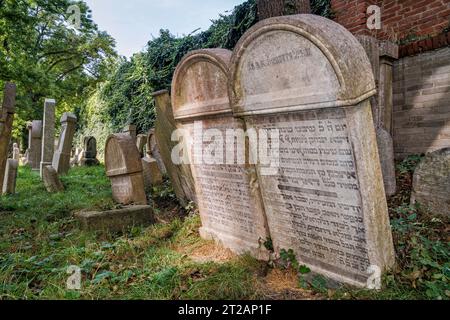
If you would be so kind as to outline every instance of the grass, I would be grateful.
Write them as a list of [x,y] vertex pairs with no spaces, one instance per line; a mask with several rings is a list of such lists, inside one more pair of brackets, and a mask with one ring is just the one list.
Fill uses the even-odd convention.
[[[295,258],[288,252],[283,256],[292,263],[264,263],[247,256],[238,257],[221,247],[199,238],[200,220],[194,206],[180,207],[168,182],[151,191],[150,197],[158,223],[148,228],[132,227],[124,234],[99,234],[81,231],[72,216],[75,211],[86,209],[110,209],[116,207],[111,196],[110,183],[104,172],[104,167],[74,168],[62,179],[66,189],[64,193],[50,194],[46,192],[38,174],[24,167],[20,168],[16,195],[0,197],[0,299],[234,299],[238,300],[263,299],[448,299],[450,295],[449,283],[450,271],[448,233],[448,219],[438,218],[419,206],[409,206],[412,174],[421,157],[409,157],[398,165],[398,178],[399,192],[388,201],[397,259],[397,268],[383,278],[383,291],[356,290],[351,288],[327,289],[325,280],[319,276],[307,278],[308,269],[303,266],[295,267]],[[82,290],[67,290],[68,267],[74,265],[80,267],[82,272]]]

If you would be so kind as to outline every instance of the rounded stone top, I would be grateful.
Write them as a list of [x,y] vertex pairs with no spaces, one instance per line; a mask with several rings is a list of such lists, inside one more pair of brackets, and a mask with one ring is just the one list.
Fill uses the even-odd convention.
[[31,134],[32,138],[41,138],[42,136],[42,132],[43,122],[40,120],[34,120],[32,121],[31,130]]
[[246,115],[305,110],[332,107],[340,107],[356,105],[376,94],[376,87],[370,62],[364,49],[357,39],[344,27],[328,19],[316,15],[302,14],[298,15],[269,18],[258,23],[247,31],[237,44],[232,56],[229,83],[229,93],[234,113],[238,115]]
[[176,120],[229,113],[231,113],[231,108],[228,96],[228,82],[229,66],[232,52],[225,49],[203,49],[190,52],[184,57],[178,65],[174,74],[172,85],[172,94],[171,94],[174,116]]
[[106,173],[108,177],[130,174],[142,171],[142,167],[141,158],[135,142],[131,135],[124,133],[119,133],[117,134],[113,134],[108,137],[106,141],[105,154],[105,161]]

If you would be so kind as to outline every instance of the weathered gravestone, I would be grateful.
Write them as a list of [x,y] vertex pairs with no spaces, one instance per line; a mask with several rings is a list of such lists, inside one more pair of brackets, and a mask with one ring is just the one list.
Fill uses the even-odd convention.
[[141,158],[145,156],[144,153],[144,149],[146,145],[148,137],[147,135],[143,134],[139,134],[138,136],[137,134],[136,145],[141,156]]
[[113,197],[116,202],[125,205],[132,204],[143,205],[147,204],[146,194],[145,194],[141,160],[135,141],[131,135],[123,133],[110,135],[106,141],[105,154],[106,175],[111,179]]
[[33,120],[32,123],[31,139],[31,143],[29,149],[29,161],[30,165],[33,170],[40,170],[40,166],[42,147],[42,121],[40,120]]
[[149,157],[153,158],[156,160],[161,173],[166,175],[167,171],[163,162],[156,139],[155,129],[150,129],[150,130],[147,136],[146,153]]
[[45,166],[52,165],[52,163],[54,152],[55,130],[55,108],[56,102],[52,99],[45,99],[44,108],[43,122],[42,137],[42,148],[40,166],[40,173],[42,178],[43,169]]
[[413,181],[413,190],[411,200],[412,204],[417,202],[429,210],[434,214],[450,217],[450,148],[446,148],[427,154],[425,158],[420,162],[415,171]]
[[394,251],[375,133],[369,99],[377,93],[370,63],[361,44],[348,30],[327,19],[313,15],[299,15],[267,19],[254,26],[241,38],[233,53],[230,84],[230,94],[235,115],[245,118],[248,129],[253,128],[261,134],[265,131],[278,132],[278,138],[267,144],[274,147],[269,157],[271,164],[257,164],[258,175],[270,231],[275,251],[293,249],[299,262],[307,265],[313,270],[336,280],[359,286],[371,286],[378,272],[394,266]]
[[0,116],[0,182],[4,182],[5,171],[7,163],[8,152],[11,136],[15,110],[16,86],[12,83],[6,83],[5,85],[2,106]]
[[156,123],[155,134],[159,150],[169,177],[178,200],[185,207],[189,201],[196,202],[195,188],[191,170],[189,165],[177,165],[172,162],[172,150],[177,146],[178,142],[172,141],[172,134],[177,129],[172,110],[170,96],[167,90],[163,90],[153,94],[155,101],[157,117]]
[[[228,94],[228,77],[231,52],[223,49],[211,49],[191,52],[182,59],[175,72],[172,85],[172,103],[174,116],[179,128],[185,131],[184,140],[189,141],[185,147],[195,182],[195,187],[202,224],[200,231],[203,238],[219,241],[226,247],[238,253],[248,252],[259,259],[268,259],[268,253],[263,244],[269,237],[264,211],[256,177],[255,167],[245,163],[245,155],[238,157],[239,148],[245,148],[245,140],[239,145],[239,138],[234,134],[244,133],[244,122],[233,117]],[[212,150],[207,150],[213,139],[224,142]],[[214,138],[202,133],[214,129]],[[231,136],[230,141],[226,140],[226,136]]]
[[18,160],[10,159],[8,159],[7,162],[5,170],[5,174],[3,182],[2,194],[4,195],[9,194],[15,194],[17,175],[19,163]]
[[28,144],[27,149],[25,153],[25,159],[24,164],[26,165],[30,165],[31,167],[30,156],[31,141],[32,135],[32,122],[27,122],[28,138]]
[[[82,153],[82,157],[79,163],[82,166],[92,166],[99,165],[99,161],[97,158],[97,142],[94,136],[89,136],[84,138],[84,150]],[[74,157],[78,157],[77,153]]]
[[57,172],[51,165],[43,167],[42,177],[46,190],[50,193],[55,193],[62,192],[65,190],[63,185],[59,177]]
[[136,141],[137,137],[137,129],[136,125],[128,125],[124,127],[122,131],[127,134],[131,135],[134,141]]
[[70,159],[72,147],[73,139],[75,132],[76,128],[77,118],[74,114],[70,113],[64,113],[61,119],[61,133],[59,139],[58,145],[54,154],[52,166],[56,170],[58,174],[67,174],[70,168]]
[[20,150],[17,143],[13,143],[13,160],[18,160],[19,162],[20,156]]
[[396,181],[395,162],[394,145],[393,140],[390,134],[386,130],[382,128],[378,128],[376,131],[378,149],[379,153],[383,177],[384,184],[386,195],[391,196],[396,193]]

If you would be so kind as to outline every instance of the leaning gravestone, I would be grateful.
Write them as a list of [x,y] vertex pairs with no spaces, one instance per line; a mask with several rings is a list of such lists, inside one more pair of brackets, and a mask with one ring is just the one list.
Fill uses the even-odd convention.
[[52,99],[45,99],[44,108],[43,122],[42,137],[42,148],[40,166],[40,173],[42,178],[43,168],[48,165],[52,165],[52,161],[54,152],[55,130],[55,108],[56,102]]
[[157,162],[159,169],[162,174],[166,174],[167,172],[163,161],[159,149],[156,138],[155,129],[151,129],[148,134],[147,137],[146,149],[146,153],[150,158],[154,158]]
[[67,174],[70,168],[70,159],[72,147],[73,139],[75,132],[76,128],[77,118],[74,114],[70,113],[64,113],[61,119],[61,132],[57,148],[53,156],[53,160],[52,165],[60,176],[62,174]]
[[392,138],[390,134],[386,130],[382,128],[378,128],[376,131],[378,148],[383,177],[384,184],[385,190],[387,196],[393,196],[396,192],[396,181],[395,162],[394,143]]
[[412,204],[417,202],[429,210],[434,214],[450,217],[450,148],[446,148],[427,154],[426,156],[419,164],[414,172],[413,185],[413,190],[411,200]]
[[3,184],[2,193],[3,195],[10,194],[15,194],[17,175],[19,163],[18,160],[10,159],[7,160],[7,161],[4,179]]
[[6,165],[7,165],[8,152],[11,136],[15,110],[16,86],[12,83],[6,83],[5,85],[2,106],[0,114],[0,182],[3,182],[5,174]]
[[267,19],[252,27],[238,43],[233,54],[230,84],[230,94],[235,115],[245,119],[248,129],[252,128],[260,134],[278,132],[276,138],[267,142],[274,150],[257,165],[258,175],[270,231],[275,251],[293,249],[299,262],[307,265],[314,271],[339,281],[359,286],[367,286],[381,272],[394,265],[394,251],[375,133],[369,99],[377,93],[370,63],[362,46],[348,30],[330,20],[314,15],[298,15]]
[[[233,130],[232,133],[244,131],[244,122],[233,117],[228,95],[228,75],[231,52],[223,49],[210,49],[191,52],[182,59],[175,72],[172,85],[172,103],[174,116],[179,128],[186,131],[185,139],[192,142],[186,146],[194,179],[202,225],[200,232],[203,238],[216,240],[237,253],[248,252],[260,259],[268,259],[268,253],[263,244],[269,237],[264,211],[258,187],[255,166],[245,165],[245,157],[238,159],[238,148],[245,147],[245,141],[240,147],[233,136],[232,146],[221,144],[212,152],[207,151],[211,141],[201,133],[211,129],[216,131],[217,139],[221,137],[224,142],[228,131]],[[214,159],[219,153],[223,156]],[[201,127],[201,132],[195,132]]]
[[33,170],[40,170],[40,166],[42,147],[42,121],[38,120],[33,120],[32,122],[31,139],[31,143],[29,147],[29,162]]
[[122,131],[127,134],[131,135],[133,138],[135,142],[137,138],[137,129],[136,125],[128,125],[124,127]]
[[[92,166],[99,165],[99,160],[95,157],[97,157],[97,143],[95,137],[91,136],[89,136],[84,138],[84,150],[82,153],[82,157],[79,163],[82,166]],[[74,158],[78,157],[77,153]]]
[[105,154],[106,175],[111,179],[113,197],[116,202],[125,205],[131,204],[142,205],[146,205],[147,201],[144,188],[143,171],[140,155],[136,147],[136,143],[132,136],[126,133],[110,135],[106,141]]
[[45,187],[48,192],[51,193],[63,192],[65,189],[59,177],[57,172],[51,165],[43,167],[43,172],[42,177],[44,184]]
[[139,152],[141,156],[141,158],[144,157],[144,150],[148,137],[148,136],[144,134],[141,134],[137,135],[137,137],[136,144]]
[[189,201],[196,202],[195,187],[190,166],[184,164],[178,165],[173,163],[172,158],[172,150],[177,146],[177,142],[172,141],[172,134],[177,129],[172,110],[170,95],[167,90],[152,93],[155,100],[157,118],[156,122],[155,135],[159,150],[169,177],[178,200],[185,207]]

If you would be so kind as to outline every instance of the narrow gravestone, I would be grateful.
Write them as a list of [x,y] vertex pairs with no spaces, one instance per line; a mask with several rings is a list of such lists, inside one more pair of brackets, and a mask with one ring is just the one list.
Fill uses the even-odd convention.
[[19,162],[20,156],[20,150],[17,143],[13,143],[13,160],[18,160]]
[[0,114],[0,182],[3,182],[5,174],[6,164],[7,164],[8,152],[11,136],[15,110],[16,86],[12,83],[6,83],[5,85],[2,106]]
[[[92,136],[89,136],[84,138],[84,150],[82,153],[82,157],[79,163],[82,166],[92,166],[99,165],[99,161],[97,158],[97,143],[96,138]],[[79,154],[75,153],[75,158],[77,158]]]
[[137,137],[137,129],[136,125],[128,125],[124,127],[122,131],[127,134],[131,135],[134,141],[136,141]]
[[56,102],[52,99],[46,99],[44,105],[43,125],[42,132],[42,148],[40,166],[40,173],[42,178],[42,171],[45,166],[52,165],[52,161],[54,152],[55,130],[55,108]]
[[146,194],[145,194],[141,160],[135,141],[131,135],[123,133],[110,135],[106,141],[105,154],[106,175],[111,179],[113,197],[116,202],[125,205],[132,204],[143,205],[147,204]]
[[40,166],[42,147],[42,121],[40,120],[33,120],[32,123],[31,142],[29,154],[30,164],[32,169],[35,170],[40,170]]
[[450,148],[446,148],[427,154],[426,156],[419,164],[414,172],[413,185],[413,190],[411,200],[413,204],[417,202],[436,215],[450,217]]
[[3,184],[2,193],[3,195],[10,194],[15,194],[17,175],[19,163],[18,160],[10,159],[7,160],[7,161],[4,179]]
[[32,133],[32,122],[28,122],[27,124],[28,136],[28,146],[25,155],[26,156],[25,163],[26,165],[30,165],[31,167],[30,156],[31,141]]
[[46,189],[49,193],[55,193],[62,192],[65,190],[56,170],[51,166],[45,166],[43,169],[42,180],[43,178],[44,185]]
[[155,132],[156,139],[160,153],[175,193],[181,205],[186,206],[189,201],[196,202],[195,188],[191,170],[189,165],[177,165],[172,162],[172,150],[178,143],[172,141],[172,134],[177,129],[172,110],[170,95],[166,89],[153,94],[155,101],[157,117]]
[[143,173],[145,190],[149,190],[152,187],[160,184],[163,182],[163,178],[158,166],[158,165],[155,159],[150,157],[148,155],[142,159]]
[[267,19],[254,26],[241,38],[233,53],[230,84],[230,93],[235,115],[245,119],[248,129],[252,128],[261,135],[266,131],[277,136],[267,144],[272,147],[267,160],[260,156],[257,170],[269,227],[275,251],[293,249],[299,262],[307,265],[314,271],[336,280],[363,287],[371,287],[378,274],[394,265],[394,252],[375,131],[369,99],[377,93],[371,65],[361,44],[348,30],[330,20],[314,15],[298,15]]
[[151,129],[148,134],[147,136],[146,153],[149,157],[153,158],[156,160],[161,173],[166,174],[167,172],[159,150],[158,144],[156,140],[155,129]]
[[[202,223],[200,233],[203,238],[216,240],[237,253],[249,253],[260,259],[268,259],[269,255],[263,244],[269,237],[265,215],[258,186],[255,167],[245,163],[245,157],[238,159],[238,147],[245,147],[245,142],[235,148],[235,133],[244,132],[244,122],[233,117],[228,94],[228,75],[231,52],[223,49],[195,50],[183,58],[175,72],[172,85],[172,103],[174,116],[179,128],[185,130],[186,151],[191,165]],[[214,139],[225,141],[228,133],[233,135],[231,145],[220,144],[212,151],[208,153],[208,146],[213,142],[202,133],[214,129]]]
[[137,137],[136,144],[142,159],[145,155],[144,153],[144,149],[145,147],[147,142],[148,136],[144,134],[141,134],[137,135]]
[[58,174],[67,174],[70,168],[70,158],[73,140],[76,128],[77,118],[74,114],[70,113],[64,113],[61,119],[61,132],[59,140],[58,145],[54,154],[53,159],[52,166],[54,167]]
[[395,162],[394,145],[393,140],[390,134],[386,130],[382,128],[378,128],[376,131],[378,148],[383,176],[383,178],[386,195],[389,196],[395,195],[396,191],[396,181]]

